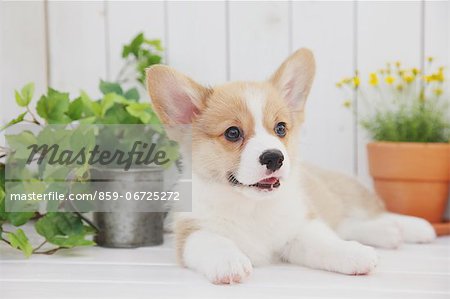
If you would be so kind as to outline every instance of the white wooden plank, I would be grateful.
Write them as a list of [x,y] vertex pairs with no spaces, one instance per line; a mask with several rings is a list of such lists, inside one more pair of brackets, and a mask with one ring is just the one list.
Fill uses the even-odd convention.
[[342,106],[345,96],[334,84],[344,76],[353,73],[353,2],[295,2],[293,6],[293,41],[294,49],[305,47],[310,48],[314,53],[316,60],[316,77],[306,108],[306,120],[302,132],[301,156],[305,159],[323,167],[351,174],[353,173],[354,148],[353,143],[353,114]]
[[435,64],[450,65],[450,50],[449,46],[450,38],[449,26],[450,26],[449,14],[450,6],[448,1],[425,1],[424,6],[425,11],[424,28],[424,36],[425,42],[424,46],[425,54],[425,58],[430,56],[435,58]]
[[[357,66],[359,70],[363,81],[367,82],[369,72],[375,71],[386,66],[387,62],[401,61],[404,65],[420,67],[421,63],[421,4],[419,1],[415,2],[392,2],[370,1],[364,2],[358,2],[357,19]],[[364,183],[371,186],[371,179],[368,172],[368,167],[366,145],[370,140],[364,131],[360,129],[358,135],[359,135],[358,146],[358,176]],[[359,107],[358,116],[365,114],[362,109],[363,103],[359,99]]]
[[[199,275],[189,270],[180,268],[172,264],[164,264],[160,262],[174,257],[165,256],[173,245],[173,237],[169,235],[164,245],[150,248],[128,249],[80,248],[52,256],[37,256],[27,260],[4,260],[5,246],[1,244],[0,275],[0,285],[3,293],[9,298],[21,298],[32,293],[34,298],[58,298],[63,290],[74,290],[64,297],[73,298],[90,296],[94,298],[121,298],[125,295],[140,298],[147,295],[150,288],[153,297],[168,297],[207,298],[213,296],[266,298],[295,296],[308,298],[312,296],[319,298],[405,298],[447,298],[450,293],[449,287],[450,272],[441,265],[449,266],[448,249],[448,238],[440,238],[435,244],[415,245],[405,245],[399,250],[379,250],[380,263],[375,272],[367,276],[348,276],[289,265],[278,265],[256,268],[252,276],[245,284],[228,287],[220,287],[212,285]],[[19,284],[26,284],[28,288],[18,288]]]
[[[52,264],[64,267],[74,265],[100,265],[137,266],[151,266],[180,267],[176,260],[174,250],[163,250],[156,248],[125,249],[121,250],[95,247],[91,248],[76,248],[69,251],[61,251],[52,256],[38,255],[34,256],[30,259],[25,259],[19,251],[11,250],[5,246],[1,246],[2,251],[0,265],[23,264],[38,264],[47,265]],[[449,253],[450,249],[448,246],[440,249],[431,247],[428,245],[422,245],[419,250],[408,250],[404,248],[397,250],[379,250],[378,253],[380,258],[377,273],[424,273],[446,274],[450,273],[450,258]]]
[[231,1],[229,4],[229,24],[230,76],[232,80],[260,80],[267,79],[278,66],[285,59],[289,53],[289,6],[287,2],[247,2]]
[[[425,5],[424,36],[425,41],[424,45],[425,59],[428,57],[434,57],[434,65],[442,65],[447,66],[447,75],[448,73],[448,66],[450,66],[450,6],[448,1],[427,1],[423,4]],[[445,215],[446,219],[450,219],[450,206],[449,204]],[[450,193],[449,195],[449,203],[450,201]]]
[[[398,272],[399,273],[376,271],[368,276],[351,276],[323,271],[309,269],[292,265],[273,265],[254,269],[250,279],[246,282],[246,286],[254,288],[267,287],[283,287],[292,288],[297,286],[300,278],[302,287],[315,288],[326,286],[332,288],[338,288],[344,286],[349,288],[375,290],[380,289],[398,291],[415,291],[430,292],[434,291],[449,292],[450,288],[449,284],[450,274]],[[95,265],[71,264],[70,268],[53,264],[2,264],[0,271],[0,281],[51,281],[60,282],[77,281],[81,283],[92,281],[114,283],[118,282],[187,285],[195,283],[202,285],[210,283],[199,274],[188,269],[170,266],[124,265]]]
[[51,76],[51,80],[50,85],[54,88],[65,91],[69,91],[72,95],[78,95],[80,90],[85,90],[89,94],[95,96],[100,94],[98,87],[99,79],[106,77],[105,24],[105,14],[103,1],[89,2],[82,1],[72,2],[54,2],[52,1],[48,3],[49,9],[49,25]]
[[2,1],[0,4],[1,8],[0,23],[1,33],[0,74],[1,88],[0,99],[1,103],[0,114],[0,126],[23,112],[23,108],[17,107],[14,97],[14,90],[20,88],[29,82],[35,82],[36,88],[35,94],[40,94],[44,92],[47,86],[46,77],[46,70],[47,66],[46,59],[45,33],[44,18],[44,6],[43,2],[36,2]]
[[[117,79],[118,74],[124,63],[122,56],[122,49],[123,45],[130,42],[138,33],[143,32],[148,39],[160,39],[165,46],[164,11],[164,3],[160,1],[109,1],[107,4],[107,19],[109,68],[107,78],[113,81]],[[141,100],[144,101],[148,96],[142,87],[141,92]]]
[[225,16],[226,14],[224,1],[212,1],[208,2],[168,2],[168,56],[170,65],[187,74],[197,81],[204,84],[211,85],[222,83],[226,81],[227,58],[226,51],[226,26]]
[[251,288],[245,285],[219,286],[208,284],[193,283],[189,285],[179,284],[156,284],[149,282],[127,283],[121,282],[107,283],[95,281],[81,283],[77,281],[67,282],[25,281],[0,281],[2,292],[8,299],[21,298],[55,298],[60,299],[63,293],[65,298],[147,298],[254,298],[368,298],[376,298],[391,299],[395,298],[428,299],[447,299],[450,294],[437,291],[427,292],[414,292],[406,290],[400,291],[384,290],[380,289],[374,290],[363,289],[349,286],[345,287],[330,287],[323,285],[317,288],[302,287],[300,278],[296,287],[271,287]]
[[[123,249],[119,250],[115,249],[96,247],[87,247],[75,248],[68,251],[62,250],[51,256],[41,255],[36,255],[29,259],[25,259],[19,251],[8,248],[3,244],[0,245],[0,267],[4,264],[24,263],[29,264],[58,264],[62,266],[67,265],[78,264],[101,265],[156,266],[169,266],[178,267],[175,256],[173,235],[165,235],[165,240],[163,245],[155,247],[151,247],[131,249]],[[376,272],[403,272],[426,273],[450,273],[450,244],[440,245],[450,238],[441,238],[433,244],[405,244],[398,250],[377,250],[380,258],[379,266]],[[34,236],[33,232],[28,235]]]

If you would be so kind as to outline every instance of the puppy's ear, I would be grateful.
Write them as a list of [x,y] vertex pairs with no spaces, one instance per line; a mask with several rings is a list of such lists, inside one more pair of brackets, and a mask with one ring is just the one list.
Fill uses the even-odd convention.
[[209,90],[182,74],[169,67],[161,65],[156,65],[146,69],[147,81],[147,89],[152,100],[153,106],[162,123],[171,125],[186,124],[190,124],[192,120],[200,111],[204,105],[204,101],[208,94]]
[[279,90],[282,96],[288,103],[291,108],[296,111],[303,111],[305,103],[313,82],[315,71],[315,62],[313,54],[310,50],[304,48],[299,50],[298,50],[289,57],[283,63],[273,75],[270,80],[273,85]]

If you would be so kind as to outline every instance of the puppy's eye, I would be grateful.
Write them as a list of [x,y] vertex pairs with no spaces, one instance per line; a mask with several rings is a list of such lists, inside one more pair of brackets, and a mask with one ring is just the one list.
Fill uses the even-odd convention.
[[234,142],[238,141],[242,136],[242,134],[239,128],[235,126],[232,126],[227,129],[224,134],[225,138],[229,141]]
[[280,137],[285,137],[286,133],[286,123],[282,122],[280,122],[275,126],[274,130],[276,134]]

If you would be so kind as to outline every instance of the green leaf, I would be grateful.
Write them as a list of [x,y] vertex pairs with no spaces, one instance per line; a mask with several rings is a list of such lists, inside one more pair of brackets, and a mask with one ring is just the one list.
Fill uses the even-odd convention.
[[36,144],[37,140],[35,135],[29,131],[24,131],[20,133],[15,135],[5,135],[5,137],[10,148],[14,150],[18,148],[23,146],[27,146],[31,144]]
[[101,115],[101,107],[99,103],[95,102],[83,91],[82,90],[80,97],[83,103],[84,107],[84,113],[86,117],[99,116]]
[[25,107],[26,105],[25,101],[17,90],[15,92],[15,99],[17,104],[22,107]]
[[101,79],[99,87],[101,91],[104,95],[111,93],[116,93],[114,94],[122,95],[123,93],[122,87],[117,83],[104,81],[102,80]]
[[69,104],[69,106],[67,114],[72,120],[79,120],[82,116],[84,109],[84,107],[83,100],[79,97]]
[[32,254],[33,250],[33,249],[27,237],[23,231],[22,229],[18,229],[15,233],[7,233],[7,235],[8,239],[11,244],[12,247],[21,250],[26,257],[28,257]]
[[126,106],[122,104],[118,104],[116,102],[112,108],[108,110],[103,119],[101,119],[101,123],[106,124],[137,124],[141,123],[140,119],[137,118],[131,115],[130,114],[130,113],[125,110]]
[[1,131],[15,124],[19,123],[23,121],[25,116],[28,112],[27,111],[21,114],[16,118],[7,123],[7,124],[0,129],[0,131]]
[[150,104],[146,103],[133,103],[126,107],[127,112],[133,116],[138,118],[145,124],[149,123],[151,121],[152,117],[151,108]]
[[164,50],[161,43],[161,40],[157,39],[153,39],[155,40],[145,40],[145,43],[150,45],[154,47],[157,51],[162,51]]
[[[32,218],[36,215],[35,211],[37,211],[39,207],[39,201],[23,200],[10,200],[7,198],[5,198],[5,209],[14,212],[6,212],[6,217],[8,222],[15,226],[21,226],[28,222]],[[28,180],[21,182],[20,181],[8,183],[8,193],[11,194],[17,193],[24,194],[35,192],[36,193],[42,193],[45,189],[39,186],[43,184],[36,184],[38,179],[34,179],[29,181]]]
[[106,95],[105,95],[101,102],[100,101],[101,111],[101,116],[105,116],[109,109],[114,107],[118,107],[113,105],[116,104],[122,104],[127,105],[131,102],[126,100],[127,99],[120,95],[114,93],[110,93]]
[[84,225],[79,217],[72,213],[56,213],[52,212],[47,214],[36,222],[35,226],[36,230],[41,236],[45,237],[48,242],[63,247],[68,247],[94,245],[95,243],[89,240],[85,240],[86,236],[92,233],[92,230],[88,227]]
[[48,123],[53,124],[63,124],[71,122],[71,119],[66,114],[69,108],[69,94],[60,92],[50,88],[48,90],[48,94],[41,97],[37,104],[37,111],[40,116],[45,119]]
[[161,150],[166,153],[165,158],[170,160],[168,162],[162,165],[162,167],[166,169],[170,167],[174,162],[180,158],[179,150],[177,145],[172,144],[168,144],[168,145],[162,147],[158,150]]
[[148,66],[146,68],[151,65],[158,64],[161,62],[162,58],[161,56],[157,55],[150,55],[147,60],[148,62]]
[[124,95],[124,97],[129,100],[138,101],[140,97],[138,90],[135,88],[130,88]]
[[10,222],[13,226],[20,226],[24,224],[36,214],[33,212],[6,212],[5,185],[5,165],[0,162],[0,221],[6,221]]
[[[112,96],[106,96],[101,103],[101,108],[102,108],[101,112],[101,116],[104,116],[109,109],[114,105],[115,101],[114,97]],[[109,94],[112,95],[116,95],[114,94]]]
[[134,37],[130,44],[123,47],[122,56],[124,58],[128,57],[131,53],[132,54],[136,57],[138,57],[139,54],[139,50],[144,41],[144,35],[143,33],[139,33],[136,37]]
[[84,235],[74,235],[70,236],[56,236],[52,238],[50,242],[55,245],[56,245],[67,248],[71,248],[77,246],[90,246],[95,245],[94,241],[84,239]]
[[7,212],[7,219],[12,225],[17,226],[21,226],[28,222],[31,218],[32,218],[37,214],[34,212]]
[[0,164],[0,188],[4,190],[5,190],[5,164],[1,163]]
[[27,106],[31,101],[34,93],[35,87],[34,83],[32,82],[24,86],[21,91],[22,99],[23,99],[25,104],[24,106]]
[[6,140],[9,147],[14,151],[15,151],[14,156],[15,159],[28,159],[29,156],[31,152],[27,147],[33,144],[37,144],[37,140],[36,138],[31,132],[27,131],[24,131],[19,134],[15,135],[5,135]]
[[70,137],[70,147],[74,152],[78,152],[82,150],[84,148],[87,152],[93,149],[95,145],[95,133],[93,128],[91,127],[86,128],[86,127],[81,126],[72,131],[72,133]]
[[8,220],[8,214],[6,213],[5,200],[5,194],[4,190],[0,188],[0,224],[3,222]]
[[7,220],[7,216],[5,204],[5,165],[2,163],[0,163],[0,227],[2,222]]
[[95,122],[97,119],[97,117],[93,116],[91,117],[84,118],[79,120],[80,124],[91,124],[95,123]]
[[71,213],[52,213],[47,214],[41,218],[37,221],[35,226],[38,233],[43,236],[50,239],[57,235],[74,235],[82,233],[83,225],[81,221],[78,217]]

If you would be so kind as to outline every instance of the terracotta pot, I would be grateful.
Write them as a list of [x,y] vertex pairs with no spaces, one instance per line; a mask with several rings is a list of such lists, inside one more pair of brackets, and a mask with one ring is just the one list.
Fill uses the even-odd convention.
[[442,224],[443,216],[447,203],[449,192],[450,170],[450,144],[436,143],[373,142],[368,144],[369,169],[374,181],[374,186],[376,191],[384,201],[388,210],[397,213],[421,217],[434,224]]

